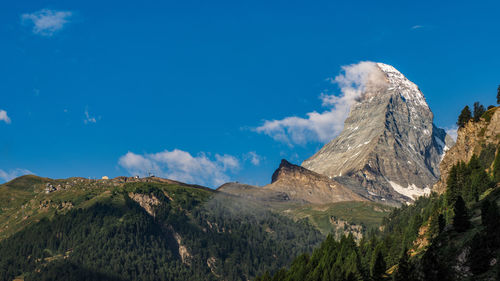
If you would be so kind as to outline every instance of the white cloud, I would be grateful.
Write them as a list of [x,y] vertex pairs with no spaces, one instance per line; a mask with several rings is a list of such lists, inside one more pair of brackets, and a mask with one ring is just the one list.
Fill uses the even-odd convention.
[[142,156],[131,152],[129,152],[123,156],[119,160],[119,165],[123,167],[128,170],[132,174],[147,175],[149,172],[158,170],[158,167],[153,161]]
[[289,117],[279,120],[266,120],[262,126],[256,128],[255,131],[259,133],[263,133],[272,137],[274,139],[286,143],[291,146],[298,144],[302,145],[312,141],[324,143],[329,141],[339,134],[342,130],[350,109],[353,104],[362,97],[367,85],[375,87],[380,87],[386,85],[385,77],[382,71],[377,67],[376,63],[367,61],[341,67],[343,72],[333,79],[329,79],[331,82],[338,85],[341,91],[341,95],[330,95],[323,93],[319,96],[322,101],[322,106],[328,109],[320,113],[315,111],[306,114],[306,118],[294,116]]
[[244,155],[244,160],[248,160],[255,166],[261,165],[260,164],[261,160],[262,162],[263,157],[259,155],[254,151],[250,151]]
[[413,30],[420,29],[424,27],[425,26],[419,25],[415,25],[410,28]]
[[224,155],[216,154],[214,159],[210,159],[205,153],[201,153],[194,157],[188,152],[177,149],[170,151],[166,150],[162,152],[150,154],[145,154],[141,155],[130,152],[119,158],[119,165],[126,169],[130,174],[144,176],[151,172],[158,176],[189,183],[193,183],[214,186],[218,186],[230,180],[229,173],[234,172],[239,169],[240,164],[237,158],[233,156],[225,154]]
[[61,11],[46,9],[41,10],[33,13],[21,15],[21,18],[24,23],[28,22],[33,24],[33,33],[38,34],[44,36],[52,36],[56,32],[63,29],[64,25],[68,23],[68,18],[72,16],[72,12],[68,11]]
[[216,154],[215,157],[216,157],[216,161],[222,164],[223,170],[237,170],[239,167],[239,163],[238,159],[230,155],[222,155]]
[[5,123],[10,124],[11,122],[11,120],[7,114],[8,113],[4,110],[0,110],[0,121],[4,121]]
[[96,123],[96,118],[90,115],[88,109],[86,109],[84,113],[85,115],[84,123],[87,124],[92,123]]
[[5,181],[9,181],[17,177],[28,174],[34,174],[30,171],[25,169],[16,168],[18,169],[15,169],[7,171],[0,169],[0,179],[4,180]]
[[457,135],[458,127],[455,125],[452,126],[447,128],[445,128],[446,133],[452,137],[455,142],[457,139]]

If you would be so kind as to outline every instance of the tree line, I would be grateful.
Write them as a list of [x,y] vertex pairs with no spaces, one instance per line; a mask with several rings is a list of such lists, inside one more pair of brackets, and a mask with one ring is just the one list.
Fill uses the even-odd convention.
[[[481,118],[481,117],[485,117],[488,118],[488,116],[484,116],[485,113],[491,109],[495,108],[495,106],[493,105],[489,105],[485,110],[485,107],[479,102],[475,102],[473,105],[473,110],[471,113],[471,108],[467,105],[464,107],[459,115],[456,125],[460,128],[464,126],[470,121],[478,122]],[[497,104],[500,104],[500,84],[497,89],[497,97],[496,95]]]

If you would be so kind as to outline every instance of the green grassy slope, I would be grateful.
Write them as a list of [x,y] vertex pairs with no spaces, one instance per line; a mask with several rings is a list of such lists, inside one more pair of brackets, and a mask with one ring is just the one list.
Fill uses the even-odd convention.
[[393,207],[372,202],[338,202],[324,205],[308,205],[282,206],[280,209],[284,214],[296,219],[307,219],[325,235],[332,233],[341,233],[350,226],[360,226],[363,234],[369,230],[378,228],[382,223],[383,218],[390,213]]

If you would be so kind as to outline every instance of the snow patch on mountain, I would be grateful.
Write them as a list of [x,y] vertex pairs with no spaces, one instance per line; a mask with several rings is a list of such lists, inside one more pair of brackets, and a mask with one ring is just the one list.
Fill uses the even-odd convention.
[[425,195],[429,195],[431,191],[431,189],[427,187],[423,188],[419,188],[414,184],[409,185],[407,188],[403,187],[400,185],[392,181],[388,181],[393,189],[400,194],[410,198],[415,199],[421,196]]
[[423,95],[416,84],[407,79],[404,75],[393,67],[393,66],[382,63],[377,63],[377,65],[387,76],[390,85],[394,87],[391,88],[399,91],[405,99],[413,101],[419,105],[424,107],[429,108],[427,104]]

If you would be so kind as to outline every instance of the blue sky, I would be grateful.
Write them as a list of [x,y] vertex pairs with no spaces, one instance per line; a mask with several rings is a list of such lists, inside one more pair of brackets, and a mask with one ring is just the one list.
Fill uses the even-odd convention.
[[308,113],[325,111],[320,98],[322,93],[340,94],[339,86],[327,80],[340,74],[343,66],[365,61],[383,62],[394,66],[420,87],[435,115],[435,123],[441,127],[452,127],[461,108],[477,100],[487,105],[495,103],[496,88],[499,84],[500,4],[495,1],[285,1],[140,1],[34,1],[4,2],[0,11],[0,182],[28,172],[52,178],[63,178],[72,176],[93,177],[144,174],[150,170],[157,174],[214,187],[227,180],[266,185],[282,157],[298,164],[320,148],[325,141],[313,135],[298,141],[281,141],[255,130],[267,120],[280,120],[292,116],[306,118]]

